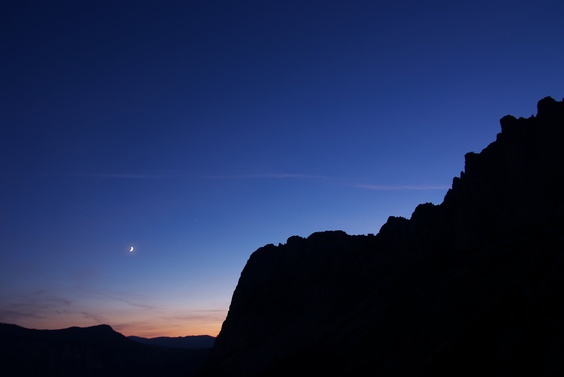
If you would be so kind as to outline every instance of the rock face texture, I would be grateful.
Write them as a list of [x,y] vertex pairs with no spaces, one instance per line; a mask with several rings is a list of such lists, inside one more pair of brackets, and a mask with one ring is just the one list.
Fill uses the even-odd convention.
[[241,275],[227,316],[202,376],[281,376],[303,372],[335,376],[366,375],[391,376],[464,376],[487,375],[505,376],[564,375],[564,103],[548,97],[538,101],[538,115],[527,118],[503,117],[497,139],[479,153],[466,153],[464,171],[457,177],[440,205],[422,204],[415,209],[410,219],[391,217],[376,236],[353,236],[337,231],[315,233],[306,238],[290,237],[286,244],[263,246],[251,255]]

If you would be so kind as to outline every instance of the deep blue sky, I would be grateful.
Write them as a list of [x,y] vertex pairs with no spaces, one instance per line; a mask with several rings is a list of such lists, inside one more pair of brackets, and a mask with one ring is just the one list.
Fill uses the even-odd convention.
[[377,233],[389,215],[409,217],[418,203],[440,203],[453,179],[463,168],[465,152],[480,151],[495,139],[501,117],[507,114],[526,117],[536,113],[536,102],[545,96],[564,97],[564,1],[277,1],[4,1],[0,6],[0,321],[38,328],[56,328],[107,323],[127,335],[216,335],[225,317],[238,277],[252,251],[268,243],[284,243],[289,236],[339,229],[351,234]]

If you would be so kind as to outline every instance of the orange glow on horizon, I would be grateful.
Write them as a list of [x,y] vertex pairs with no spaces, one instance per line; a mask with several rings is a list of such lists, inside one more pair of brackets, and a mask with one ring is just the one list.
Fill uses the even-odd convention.
[[78,318],[37,319],[9,322],[26,328],[42,330],[55,330],[73,327],[89,327],[104,324],[111,326],[113,330],[120,333],[125,336],[136,336],[148,338],[161,337],[178,337],[202,335],[207,335],[215,337],[219,334],[224,318],[220,320],[217,315],[209,317],[201,317],[189,320],[173,319],[169,320],[163,319],[159,320],[149,319],[144,320],[137,318],[128,323],[123,321],[113,323],[110,321],[93,321],[92,319]]
[[126,336],[136,336],[148,338],[161,337],[161,336],[168,337],[178,337],[202,335],[209,335],[215,337],[218,335],[221,328],[222,323],[212,323],[206,324],[202,323],[201,326],[196,327],[192,326],[181,327],[175,326],[142,326],[138,327],[127,325],[123,327],[121,326],[111,326],[114,330]]

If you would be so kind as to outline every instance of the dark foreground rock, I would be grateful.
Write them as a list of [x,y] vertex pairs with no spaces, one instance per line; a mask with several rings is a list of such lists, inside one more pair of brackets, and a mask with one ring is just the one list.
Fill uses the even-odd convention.
[[494,375],[499,376],[564,375],[564,104],[548,97],[538,102],[538,115],[527,118],[502,117],[498,138],[481,152],[466,154],[464,171],[457,177],[440,205],[422,204],[415,209],[410,219],[391,217],[376,236],[352,236],[339,231],[315,233],[306,238],[293,236],[283,245],[266,245],[252,254],[240,276],[227,317],[201,376],[284,376],[300,372],[334,376],[367,375],[390,376],[461,376]]

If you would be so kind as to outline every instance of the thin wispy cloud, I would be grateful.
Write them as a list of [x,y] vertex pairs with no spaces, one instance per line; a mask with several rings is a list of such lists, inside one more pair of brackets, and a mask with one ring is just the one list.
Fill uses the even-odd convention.
[[351,187],[369,190],[390,191],[397,191],[412,190],[416,191],[433,190],[445,190],[451,188],[447,186],[433,185],[383,185],[361,184],[356,184]]
[[88,173],[84,174],[76,174],[79,176],[95,178],[99,178],[122,179],[144,179],[148,180],[161,179],[171,178],[172,176],[161,175],[147,174],[123,173]]
[[48,289],[40,289],[33,293],[29,294],[23,294],[15,300],[11,302],[4,302],[0,307],[0,320],[12,323],[16,323],[22,320],[32,319],[41,320],[48,318],[54,314],[58,315],[68,313],[72,305],[72,300],[66,298],[58,295],[52,294]]
[[293,173],[264,173],[260,174],[246,174],[236,175],[214,176],[210,176],[207,178],[226,179],[294,179],[313,180],[324,181],[324,182],[332,185],[336,183],[340,185],[343,185],[355,188],[370,190],[391,191],[406,191],[443,190],[449,189],[451,187],[440,185],[389,185],[365,184],[347,183],[348,179],[343,177],[317,175]]
[[[131,306],[147,310],[153,310],[154,306],[141,303],[124,297],[120,294],[110,293],[104,291],[98,290],[92,290],[80,288],[81,291],[106,298],[107,298],[127,304]],[[136,295],[133,294],[123,294],[131,297]]]
[[83,318],[90,320],[92,320],[97,323],[108,323],[108,320],[104,317],[94,313],[85,311],[81,311],[80,314],[82,314]]
[[185,311],[180,314],[167,315],[163,315],[161,318],[166,321],[181,322],[191,322],[201,320],[209,320],[210,318],[214,318],[218,320],[224,320],[227,313],[225,309],[200,309],[196,310],[191,310]]
[[297,179],[320,180],[336,180],[341,178],[326,176],[315,175],[295,173],[252,173],[248,174],[221,175],[202,176],[202,178],[217,179]]
[[0,321],[7,323],[15,323],[23,319],[35,319],[42,320],[48,318],[48,314],[40,314],[36,311],[20,310],[9,308],[4,310],[4,309],[0,310]]
[[204,175],[192,174],[182,171],[165,171],[161,173],[95,173],[84,173],[74,174],[78,176],[96,178],[128,180],[152,180],[175,179],[227,180],[259,180],[264,179],[287,180],[300,180],[323,181],[329,184],[333,184],[338,182],[338,184],[360,189],[380,191],[417,191],[440,190],[446,190],[450,188],[449,186],[439,185],[396,185],[366,184],[350,183],[350,179],[343,177],[298,173],[284,173],[276,172],[254,173],[230,174],[214,174]]
[[41,173],[36,175],[45,176],[57,175],[64,176],[70,176],[90,178],[115,179],[148,180],[171,179],[181,179],[185,178],[192,179],[276,179],[341,179],[334,177],[296,173],[253,173],[231,174],[193,174],[183,171],[164,171],[156,173],[148,173],[114,172],[110,173],[106,172],[78,173]]
[[119,179],[148,180],[165,179],[174,177],[175,176],[164,174],[155,174],[133,173],[111,173],[99,172],[87,173],[65,172],[21,172],[17,174],[10,174],[0,173],[0,176],[4,176],[8,177],[13,176],[28,176],[36,178],[65,177],[67,178],[72,177],[92,178],[111,179]]
[[94,178],[143,180],[174,179],[205,179],[222,180],[220,179],[231,180],[258,179],[297,179],[320,180],[337,180],[342,178],[327,176],[316,175],[297,173],[253,173],[231,174],[206,174],[202,175],[194,174],[178,171],[170,171],[161,173],[111,173],[83,173],[71,174],[76,176]]

